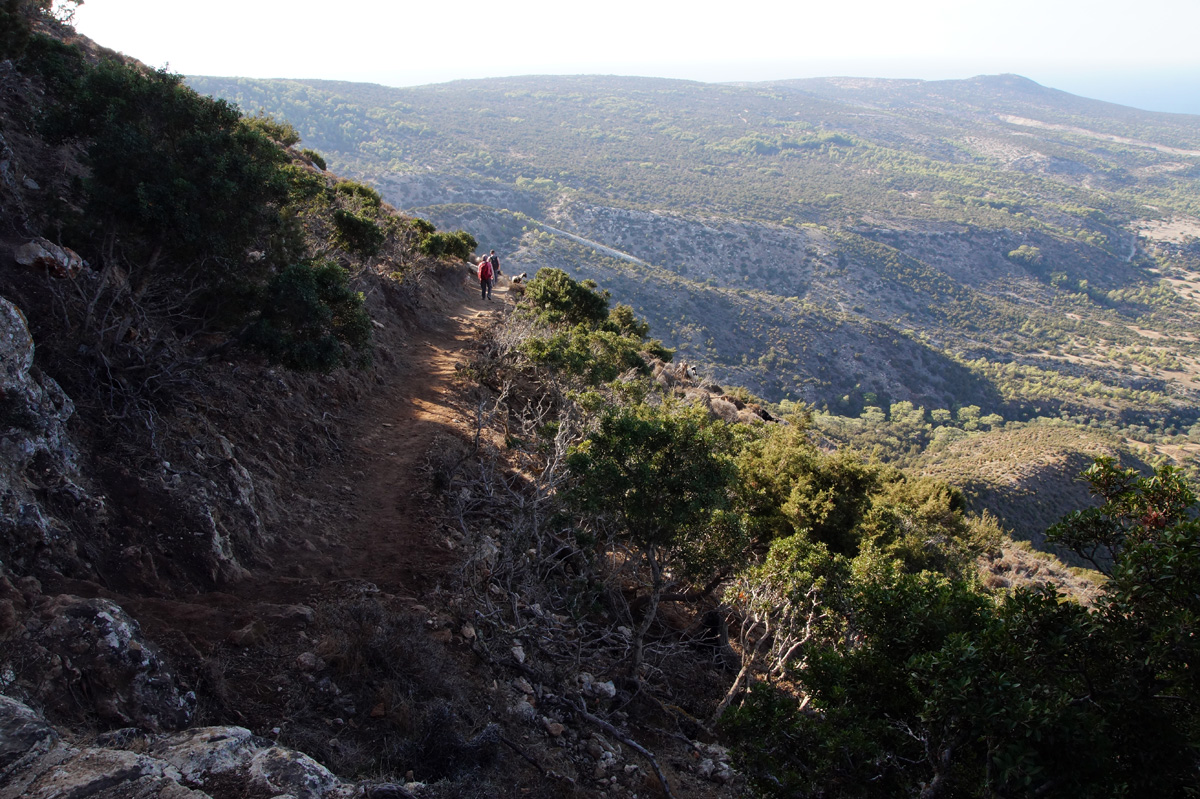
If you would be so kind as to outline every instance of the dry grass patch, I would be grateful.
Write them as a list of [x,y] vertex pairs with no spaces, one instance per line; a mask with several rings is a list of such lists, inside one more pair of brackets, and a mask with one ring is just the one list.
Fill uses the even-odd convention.
[[1067,566],[1051,554],[1035,550],[1029,542],[1006,539],[998,550],[982,557],[978,563],[984,585],[993,590],[1001,590],[1052,584],[1081,603],[1090,606],[1098,599],[1104,580],[1103,576],[1097,572],[1082,568]]

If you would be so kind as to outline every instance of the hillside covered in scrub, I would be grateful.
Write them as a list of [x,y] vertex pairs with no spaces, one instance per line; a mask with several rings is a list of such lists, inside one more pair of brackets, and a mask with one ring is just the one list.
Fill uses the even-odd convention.
[[[940,82],[831,79],[736,85],[597,76],[494,79],[409,88],[329,82],[189,77],[189,86],[287,119],[339,169],[375,184],[389,201],[449,229],[464,227],[497,246],[513,274],[551,264],[578,279],[594,279],[649,321],[658,337],[717,382],[740,385],[768,401],[810,406],[824,435],[898,464],[936,463],[938,474],[962,486],[991,478],[956,458],[958,440],[990,438],[989,450],[1023,442],[1012,454],[1020,464],[1039,464],[1044,455],[1023,445],[1059,434],[1028,435],[1019,430],[1066,427],[1058,442],[1077,441],[1083,458],[1120,450],[1193,469],[1200,408],[1195,340],[1200,124],[1195,117],[1144,112],[1069,95],[1010,74]],[[997,481],[970,493],[1000,500],[973,508],[998,510],[1015,488]],[[1056,472],[1022,468],[1017,492],[1060,479]],[[1015,525],[1024,538],[1037,539],[1055,506]]]
[[1195,415],[1187,331],[1195,324],[1189,277],[1196,263],[1185,236],[1197,234],[1196,167],[1200,152],[1200,123],[1190,116],[1141,112],[1056,92],[1013,75],[944,82],[827,80],[744,85],[715,85],[633,78],[537,77],[472,81],[403,89],[330,82],[189,78],[198,90],[288,119],[341,170],[371,180],[395,205],[502,240],[517,264],[550,260],[576,276],[597,279],[646,316],[666,342],[725,382],[736,382],[771,400],[797,399],[843,414],[906,400],[931,410],[975,404],[1008,420],[1066,415],[1086,421],[1187,430]]
[[[289,122],[196,94],[177,75],[150,69],[77,36],[48,3],[7,0],[0,7],[0,739],[0,793],[47,799],[298,797],[664,797],[1189,795],[1196,787],[1200,700],[1195,683],[1200,545],[1196,498],[1180,469],[1145,466],[1103,449],[1082,464],[1058,424],[997,422],[983,405],[926,414],[904,399],[849,417],[764,398],[695,369],[609,287],[533,260],[528,280],[501,279],[492,300],[482,298],[472,259],[504,239],[398,212],[368,181],[340,178]],[[968,496],[920,460],[937,447],[994,476],[1004,454],[967,444],[985,432],[1065,449],[1046,463],[1063,473],[1085,469],[1091,504],[1042,533],[1093,573],[1011,544],[1002,518],[971,511]],[[1005,468],[1035,494],[1020,463]],[[873,436],[889,461],[864,455]]]

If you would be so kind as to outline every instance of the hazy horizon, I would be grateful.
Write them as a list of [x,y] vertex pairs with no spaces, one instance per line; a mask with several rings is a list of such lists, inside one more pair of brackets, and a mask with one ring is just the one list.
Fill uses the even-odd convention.
[[1065,92],[1148,110],[1200,114],[1200,56],[1192,39],[1200,24],[1200,4],[1190,0],[1142,0],[1134,15],[1123,0],[1010,0],[1001,8],[942,0],[917,0],[901,5],[885,0],[864,0],[851,15],[837,9],[767,0],[733,15],[725,5],[701,2],[683,16],[673,7],[636,0],[614,0],[602,11],[541,0],[521,0],[506,4],[464,0],[451,17],[429,4],[409,7],[373,0],[334,10],[314,0],[256,4],[214,0],[204,6],[163,4],[154,0],[89,0],[77,9],[76,26],[80,33],[153,66],[195,76],[338,80],[407,87],[465,79],[527,75],[602,74],[686,79],[714,83],[752,82],[838,76],[942,80],[1012,72]]
[[[1071,76],[1055,81],[1039,80],[1031,75],[1020,75],[1048,88],[1063,91],[1078,96],[1151,112],[1200,115],[1200,74],[1172,75],[1130,72],[1119,76],[1101,75],[1085,75]],[[844,78],[935,81],[944,80],[964,80],[982,75],[1019,74],[1011,72],[978,73],[956,77],[883,76],[876,74],[852,74],[847,72],[753,79],[704,80],[692,77],[615,73],[577,73],[532,73],[478,77],[450,78],[446,80],[404,84],[391,83],[380,80],[357,80],[316,76],[271,76],[223,75],[192,73],[185,77],[237,78],[306,81],[323,80],[375,84],[393,88],[415,88],[465,80],[482,80],[529,77],[533,76],[562,77],[590,75],[654,79],[683,80],[717,84],[766,83],[813,79]]]

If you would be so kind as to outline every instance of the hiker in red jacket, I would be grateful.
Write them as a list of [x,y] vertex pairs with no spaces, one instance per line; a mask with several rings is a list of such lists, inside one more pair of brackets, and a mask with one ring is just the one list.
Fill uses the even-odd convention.
[[480,260],[478,267],[478,275],[481,287],[481,298],[491,300],[493,274],[493,269],[489,259],[485,257]]

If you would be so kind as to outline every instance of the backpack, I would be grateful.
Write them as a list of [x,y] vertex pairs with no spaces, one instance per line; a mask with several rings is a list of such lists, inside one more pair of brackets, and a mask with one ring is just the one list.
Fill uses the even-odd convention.
[[493,275],[492,266],[488,259],[484,259],[479,266],[479,280],[490,279]]
[[487,259],[494,272],[499,272],[499,258],[493,254]]

